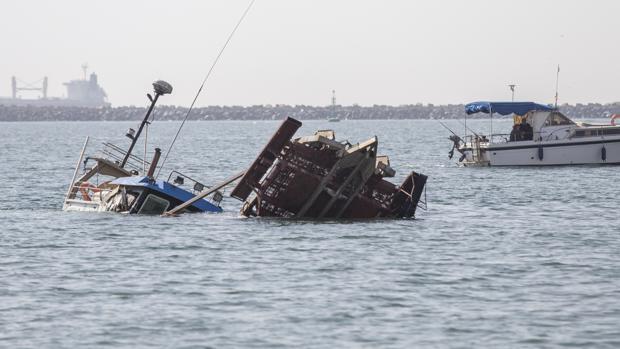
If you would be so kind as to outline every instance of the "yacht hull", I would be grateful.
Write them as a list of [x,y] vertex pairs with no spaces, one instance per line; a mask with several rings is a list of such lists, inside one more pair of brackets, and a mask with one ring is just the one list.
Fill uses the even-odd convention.
[[464,147],[465,160],[461,163],[466,166],[533,166],[566,165],[607,164],[620,164],[620,137],[608,138],[603,139],[598,137],[589,139],[567,139],[555,141],[528,141],[487,144],[482,144],[479,149]]

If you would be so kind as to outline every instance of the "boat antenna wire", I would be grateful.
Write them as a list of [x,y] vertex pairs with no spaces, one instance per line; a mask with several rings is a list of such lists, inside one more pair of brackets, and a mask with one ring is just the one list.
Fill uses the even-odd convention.
[[201,85],[198,90],[185,116],[170,145],[155,177],[156,178],[158,177],[170,153],[172,148],[178,137],[194,106],[206,83],[219,60],[238,28],[241,24],[249,11],[256,0],[251,0],[240,18],[233,29],[222,47],[204,78]]

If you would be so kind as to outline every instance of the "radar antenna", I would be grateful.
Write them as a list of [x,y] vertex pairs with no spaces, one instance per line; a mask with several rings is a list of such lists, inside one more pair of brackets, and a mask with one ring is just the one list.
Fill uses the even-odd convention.
[[87,73],[88,65],[87,63],[83,63],[81,67],[83,71],[84,80],[87,80]]

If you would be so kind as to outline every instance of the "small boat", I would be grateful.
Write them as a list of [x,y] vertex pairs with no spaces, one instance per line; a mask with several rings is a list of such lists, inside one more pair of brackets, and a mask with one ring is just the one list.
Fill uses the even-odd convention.
[[336,116],[332,117],[328,117],[327,121],[330,122],[339,122],[340,120],[340,118]]
[[340,117],[337,115],[336,110],[337,107],[336,100],[335,90],[333,90],[332,93],[332,98],[331,113],[332,115],[327,118],[327,121],[330,122],[340,122]]
[[[468,129],[465,122],[466,135],[461,137],[453,133],[450,138],[453,142],[453,149],[450,153],[451,158],[455,149],[462,154],[458,162],[465,166],[531,166],[554,165],[599,164],[620,164],[620,126],[616,126],[612,117],[611,124],[591,124],[573,121],[561,113],[557,108],[531,102],[476,102],[465,105],[465,114],[485,113],[491,115],[491,135],[482,135]],[[513,127],[509,133],[494,134],[492,124],[494,114],[513,115]]]
[[[205,190],[206,186],[198,181],[175,170],[171,172],[166,180],[157,180],[155,173],[162,152],[156,147],[151,162],[131,154],[144,128],[150,124],[149,118],[159,97],[172,92],[172,85],[160,80],[153,83],[155,98],[148,94],[151,104],[137,132],[130,128],[126,135],[132,140],[128,150],[107,142],[103,144],[103,148],[94,154],[85,157],[87,151],[89,138],[84,144],[67,193],[64,198],[63,211],[112,212],[135,214],[161,214],[193,198],[196,194]],[[202,198],[185,207],[184,212],[222,212],[220,205],[223,196],[219,191],[213,191],[210,200]]]

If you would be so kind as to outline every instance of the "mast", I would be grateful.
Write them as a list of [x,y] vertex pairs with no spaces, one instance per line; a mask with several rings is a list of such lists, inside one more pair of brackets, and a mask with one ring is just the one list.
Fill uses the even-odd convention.
[[554,106],[556,110],[557,109],[558,103],[558,95],[559,79],[560,67],[558,63],[556,77],[556,83],[555,98],[555,102]]
[[[467,145],[468,130],[467,123],[467,117],[468,115],[467,110],[464,114],[464,122],[462,123],[464,127],[464,143],[466,147]],[[473,146],[473,142],[470,143],[472,143],[471,145]]]
[[332,90],[332,118],[336,118],[336,99],[335,90]]
[[140,125],[138,130],[134,136],[131,136],[132,142],[125,156],[120,165],[121,169],[125,166],[138,139],[144,127],[148,122],[148,120],[159,97],[159,96],[172,93],[172,86],[168,83],[162,80],[155,81],[153,84],[155,95],[154,99],[150,94],[146,94],[151,102],[151,104],[143,120]]
[[493,135],[493,112],[491,104],[489,108],[490,120],[490,130],[489,143],[492,143]]

